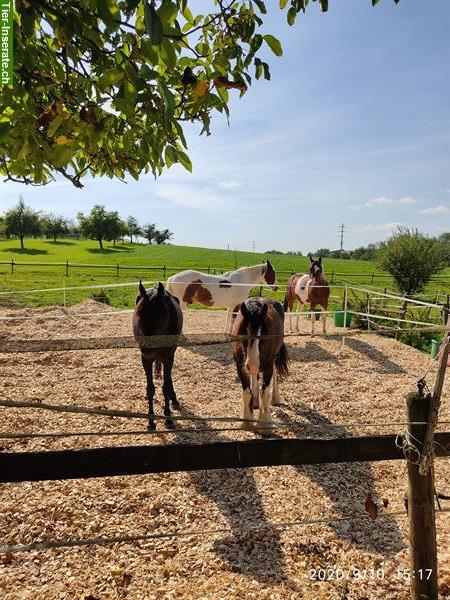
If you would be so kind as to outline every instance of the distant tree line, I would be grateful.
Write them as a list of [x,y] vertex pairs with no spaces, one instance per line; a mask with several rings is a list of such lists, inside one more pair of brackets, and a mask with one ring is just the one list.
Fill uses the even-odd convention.
[[[328,248],[319,248],[314,252],[314,256],[322,256],[322,258],[341,258],[345,260],[350,260],[348,259],[381,262],[388,242],[378,242],[355,248],[354,250],[331,250]],[[436,257],[439,257],[438,263],[446,266],[450,266],[450,232],[446,232],[435,238],[429,238],[420,234],[421,238],[426,238],[432,242],[431,247]],[[284,252],[277,250],[268,250],[265,254],[275,254],[293,256],[302,256],[302,251],[290,251]],[[398,237],[398,232],[395,232],[392,237]],[[417,238],[418,232],[414,230]],[[410,238],[401,238],[405,240]]]
[[130,216],[125,220],[121,219],[117,211],[107,211],[104,205],[94,205],[89,214],[78,213],[76,223],[62,216],[35,210],[25,204],[21,196],[17,205],[5,212],[0,218],[0,236],[8,238],[15,237],[20,240],[20,247],[24,249],[24,241],[26,237],[45,237],[56,242],[57,238],[66,237],[96,239],[102,250],[104,241],[112,241],[115,247],[117,240],[123,240],[128,236],[131,244],[138,236],[146,239],[149,244],[162,244],[173,238],[173,233],[167,229],[159,230],[154,222],[140,225],[135,217]]

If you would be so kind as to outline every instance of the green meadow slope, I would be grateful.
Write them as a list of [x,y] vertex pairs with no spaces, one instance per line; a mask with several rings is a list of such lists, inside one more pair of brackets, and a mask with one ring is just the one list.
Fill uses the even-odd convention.
[[[8,261],[9,264],[0,264],[0,291],[5,292],[20,292],[15,294],[2,294],[0,302],[10,306],[59,304],[64,301],[64,293],[59,291],[43,293],[27,294],[27,290],[35,289],[86,286],[136,281],[140,278],[146,281],[162,280],[177,271],[188,268],[197,268],[218,273],[246,265],[257,264],[269,258],[278,274],[278,279],[282,284],[292,272],[304,272],[309,262],[308,257],[287,256],[170,245],[152,246],[141,244],[118,243],[116,247],[108,243],[104,250],[100,250],[97,242],[90,240],[63,239],[59,241],[26,239],[24,250],[20,249],[18,240],[1,239],[0,244],[0,261]],[[348,260],[324,259],[325,272],[330,281],[333,272],[359,274],[359,277],[334,275],[334,281],[345,280],[378,287],[393,287],[390,279],[376,279],[372,282],[371,273],[381,271],[374,262]],[[128,307],[133,306],[136,290],[132,287],[103,288],[113,306]],[[102,290],[66,290],[65,302],[69,304],[88,298],[96,297]],[[35,263],[66,263],[79,265],[79,267],[69,266],[67,277],[65,266],[41,266]],[[15,266],[12,273],[11,260],[18,263],[26,262],[32,264]],[[333,292],[337,302],[342,291],[336,288]],[[429,289],[441,289],[441,285],[433,283]],[[89,268],[82,268],[83,264],[97,265]],[[162,267],[153,271],[148,267]],[[282,298],[282,293],[278,292],[275,296]],[[129,266],[136,269],[120,268]]]

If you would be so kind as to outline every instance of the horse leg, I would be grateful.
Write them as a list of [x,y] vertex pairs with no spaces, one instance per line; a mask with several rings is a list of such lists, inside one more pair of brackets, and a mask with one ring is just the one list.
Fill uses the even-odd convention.
[[297,309],[296,322],[296,329],[295,329],[298,333],[299,329],[299,323],[300,311],[303,306],[303,304],[300,300],[298,303]]
[[316,304],[311,303],[311,318],[312,330],[312,334],[314,334],[315,326],[315,316]]
[[274,369],[273,380],[273,385],[272,404],[273,406],[277,406],[281,405],[281,399],[279,391],[278,379],[278,375]]
[[231,333],[232,327],[232,312],[228,307],[227,312],[227,316],[226,320],[225,333]]
[[[163,375],[164,379],[163,384],[163,394],[165,402],[164,407],[164,415],[167,417],[171,417],[170,403],[171,401],[174,408],[180,408],[173,385],[172,378],[172,369],[174,361],[174,357],[173,354],[163,362],[163,366],[164,370]],[[172,420],[168,418],[166,418],[165,425],[169,428],[173,428],[174,424]]]
[[146,392],[148,403],[148,414],[149,416],[147,428],[149,431],[156,429],[155,421],[151,418],[154,414],[153,404],[153,400],[155,392],[155,387],[153,381],[153,361],[148,359],[142,354],[141,357],[142,363],[146,376],[147,383]]
[[263,373],[263,381],[261,397],[261,403],[259,413],[257,429],[258,433],[266,435],[273,426],[271,422],[271,405],[273,390],[273,383],[274,369],[272,364],[270,368],[266,368]]
[[[243,392],[242,401],[243,399],[243,404],[242,419],[253,419],[253,401],[250,378],[248,376],[243,370],[242,368],[238,366],[238,375],[242,386]],[[242,421],[240,427],[243,429],[252,429],[254,424],[249,421]]]
[[251,378],[251,385],[252,399],[252,403],[253,409],[258,409],[259,407],[259,380],[258,375],[253,375],[252,373]]

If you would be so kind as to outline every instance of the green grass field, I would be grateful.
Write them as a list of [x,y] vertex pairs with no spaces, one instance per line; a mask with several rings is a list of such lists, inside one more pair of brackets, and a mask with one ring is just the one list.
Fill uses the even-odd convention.
[[[284,283],[291,272],[305,272],[309,261],[308,257],[263,254],[170,245],[152,246],[140,244],[118,243],[115,248],[109,242],[102,251],[96,241],[67,239],[57,241],[25,239],[25,248],[21,251],[19,241],[0,239],[0,261],[32,263],[28,265],[15,265],[12,272],[11,264],[0,264],[0,292],[19,292],[0,295],[0,303],[4,306],[40,306],[64,303],[64,295],[62,291],[30,294],[27,290],[36,289],[86,286],[135,281],[141,278],[145,281],[162,280],[181,269],[192,268],[218,273],[246,265],[258,264],[268,257],[274,266],[280,283]],[[381,272],[375,263],[362,261],[323,259],[327,278],[331,282],[332,273],[357,273],[365,277],[333,276],[335,284],[343,280],[366,286],[393,289],[392,280],[372,278],[372,272]],[[117,307],[128,308],[133,307],[137,289],[132,287],[104,288],[110,304]],[[100,288],[96,290],[65,290],[65,304],[72,304],[87,298],[95,297],[102,292]],[[97,265],[89,268],[70,266],[67,276],[65,266],[40,266],[34,263],[66,263],[64,262]],[[427,291],[445,291],[450,281],[442,283],[433,282]],[[342,290],[334,288],[331,293],[335,297],[335,304],[339,306]],[[164,267],[164,269],[146,271],[145,267]],[[127,270],[119,267],[133,266],[141,268]],[[284,292],[278,292],[275,297],[282,299]]]

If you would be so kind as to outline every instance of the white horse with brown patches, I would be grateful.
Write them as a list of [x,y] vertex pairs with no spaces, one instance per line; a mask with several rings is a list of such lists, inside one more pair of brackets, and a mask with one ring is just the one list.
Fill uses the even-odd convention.
[[256,284],[266,284],[277,290],[278,284],[272,264],[268,261],[254,266],[240,268],[220,275],[211,275],[194,270],[185,270],[168,278],[166,289],[179,299],[182,309],[185,310],[190,303],[197,302],[208,307],[218,307],[227,309],[226,331],[230,331],[232,323],[232,314],[248,297],[251,290]]

